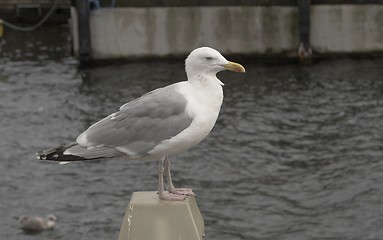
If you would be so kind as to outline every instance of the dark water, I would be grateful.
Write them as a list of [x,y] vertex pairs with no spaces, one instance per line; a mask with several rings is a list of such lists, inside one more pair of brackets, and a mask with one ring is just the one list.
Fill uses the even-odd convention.
[[[345,60],[323,61],[312,66],[245,64],[247,71],[246,76],[227,73],[218,75],[225,83],[225,99],[218,122],[209,137],[196,147],[172,160],[175,185],[193,187],[197,195],[197,201],[205,221],[207,239],[223,240],[256,239],[372,239],[383,239],[383,60]],[[63,240],[86,239],[117,239],[124,212],[132,193],[141,190],[157,190],[157,163],[111,160],[60,165],[39,162],[33,158],[36,151],[75,139],[78,134],[100,118],[114,111],[122,104],[148,91],[185,78],[183,63],[150,62],[101,67],[83,71],[77,70],[77,62],[70,55],[65,28],[44,29],[44,35],[11,35],[3,42],[0,63],[0,183],[0,239],[16,240],[29,239]],[[35,235],[27,235],[19,229],[15,218],[23,214],[44,214],[53,213],[60,219],[54,230]]]

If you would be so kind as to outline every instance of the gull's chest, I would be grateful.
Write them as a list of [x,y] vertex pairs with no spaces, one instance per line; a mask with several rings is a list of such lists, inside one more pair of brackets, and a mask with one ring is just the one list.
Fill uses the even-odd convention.
[[203,115],[211,115],[218,114],[223,100],[223,91],[221,86],[217,83],[213,83],[207,84],[199,84],[191,85],[184,90],[184,95],[187,100],[186,110],[189,114],[198,115],[196,116]]
[[[165,141],[159,146],[153,149],[149,154],[162,155],[169,155],[184,151],[197,144],[205,138],[210,132],[214,126],[218,116],[223,98],[222,88],[220,86],[212,91],[205,91],[191,87],[186,84],[178,90],[186,99],[187,104],[184,112],[193,119],[189,127],[172,138]],[[204,90],[209,90],[205,88]]]
[[203,139],[210,132],[214,125],[217,119],[222,104],[223,98],[223,93],[221,85],[213,85],[211,86],[192,86],[189,91],[193,91],[193,94],[185,95],[187,99],[186,113],[190,115],[193,119],[191,126],[191,134],[196,135]]

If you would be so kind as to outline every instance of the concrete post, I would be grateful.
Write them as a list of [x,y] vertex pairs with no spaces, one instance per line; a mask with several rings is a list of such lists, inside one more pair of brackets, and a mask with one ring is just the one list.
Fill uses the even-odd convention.
[[134,192],[130,202],[126,210],[125,215],[119,235],[118,240],[196,240],[200,240],[204,239],[204,221],[196,203],[194,197],[189,197],[183,201],[167,201],[159,199],[157,192]]

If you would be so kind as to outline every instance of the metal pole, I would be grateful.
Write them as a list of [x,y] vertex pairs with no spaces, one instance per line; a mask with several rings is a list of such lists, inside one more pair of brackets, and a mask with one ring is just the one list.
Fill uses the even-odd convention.
[[303,63],[311,63],[312,53],[312,52],[310,44],[310,10],[311,0],[298,0],[299,23],[299,36],[300,42],[298,50],[298,54],[300,62]]
[[91,41],[90,36],[89,15],[89,4],[87,0],[77,0],[75,1],[76,7],[78,20],[78,24],[79,46],[79,59],[81,64],[89,62],[91,59]]

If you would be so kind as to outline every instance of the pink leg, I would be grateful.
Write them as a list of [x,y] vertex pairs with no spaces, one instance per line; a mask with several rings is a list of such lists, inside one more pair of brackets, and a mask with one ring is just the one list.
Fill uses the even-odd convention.
[[162,160],[160,160],[158,168],[159,184],[159,188],[158,195],[159,193],[159,198],[164,200],[179,201],[185,200],[187,196],[183,195],[178,195],[174,193],[170,192],[166,192],[164,191],[163,182],[163,174],[164,170],[163,166],[164,160],[163,158]]
[[195,196],[194,192],[189,188],[175,188],[173,185],[170,170],[170,162],[168,158],[169,157],[165,157],[164,162],[166,171],[168,186],[168,190],[169,192],[177,195],[190,196]]

